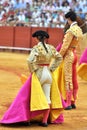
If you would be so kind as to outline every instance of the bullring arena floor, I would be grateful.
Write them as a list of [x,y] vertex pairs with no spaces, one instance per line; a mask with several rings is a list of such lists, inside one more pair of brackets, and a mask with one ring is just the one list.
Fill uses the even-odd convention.
[[[20,89],[22,84],[21,85],[20,76],[22,74],[26,74],[28,77],[29,73],[29,72],[27,64],[26,59],[28,56],[28,54],[20,53],[4,52],[0,52],[0,119],[1,119],[4,113],[8,108]],[[0,130],[28,130],[26,129],[35,130],[46,129],[50,130],[54,129],[52,130],[87,130],[87,82],[82,80],[78,77],[79,86],[78,99],[76,105],[77,103],[77,109],[68,111],[64,111],[64,115],[65,119],[64,123],[59,125],[55,125],[51,124],[46,128],[41,127],[36,124],[34,124],[31,126],[14,126],[12,127],[8,126],[4,126],[0,125]]]

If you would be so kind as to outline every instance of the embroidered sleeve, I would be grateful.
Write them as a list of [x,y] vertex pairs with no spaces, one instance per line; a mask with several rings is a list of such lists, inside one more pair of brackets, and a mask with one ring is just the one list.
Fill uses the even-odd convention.
[[60,50],[60,54],[63,56],[64,56],[68,49],[70,45],[73,38],[73,35],[69,30],[65,35],[64,37],[62,46]]
[[37,61],[38,53],[36,49],[34,48],[31,52],[27,60],[28,62],[28,64],[30,72],[33,72],[37,70],[38,68]]
[[53,58],[51,60],[49,67],[50,70],[53,71],[59,66],[62,61],[63,58],[62,57],[59,52],[58,53],[54,47],[51,47]]

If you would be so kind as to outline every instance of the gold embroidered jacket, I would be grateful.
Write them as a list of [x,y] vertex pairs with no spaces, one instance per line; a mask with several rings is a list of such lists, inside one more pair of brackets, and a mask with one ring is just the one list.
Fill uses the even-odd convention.
[[48,54],[46,51],[42,43],[40,41],[36,46],[32,47],[34,48],[32,49],[30,54],[27,60],[28,62],[29,68],[31,72],[33,72],[43,67],[42,64],[44,64],[48,65],[49,69],[52,71],[54,71],[62,61],[63,58],[62,57],[56,50],[53,46],[45,43],[45,45],[48,51]]
[[63,44],[61,50],[60,49],[60,53],[63,57],[71,48],[76,48],[79,43],[81,40],[83,36],[83,34],[81,28],[76,24],[72,26],[67,30],[63,40]]
[[76,24],[73,25],[67,30],[63,40],[63,43],[61,48],[60,53],[63,57],[64,61],[64,68],[65,82],[65,86],[67,90],[72,89],[73,88],[72,77],[72,65],[74,61],[74,55],[73,50],[75,50],[75,49],[80,42],[81,38],[82,40],[83,34],[81,28]]

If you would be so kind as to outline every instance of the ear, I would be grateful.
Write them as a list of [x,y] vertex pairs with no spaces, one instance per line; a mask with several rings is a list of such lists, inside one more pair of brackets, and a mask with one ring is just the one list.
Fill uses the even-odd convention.
[[35,38],[35,41],[38,42],[39,42],[39,40],[36,36]]

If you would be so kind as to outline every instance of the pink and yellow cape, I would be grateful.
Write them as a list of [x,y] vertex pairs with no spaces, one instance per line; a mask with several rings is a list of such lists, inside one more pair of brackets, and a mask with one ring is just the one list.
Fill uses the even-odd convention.
[[79,71],[77,71],[79,76],[84,80],[87,81],[87,48],[86,48],[81,56],[79,63],[78,70]]
[[[26,80],[26,81],[23,85],[21,89],[17,95],[15,99],[0,121],[1,124],[8,124],[20,122],[24,122],[27,121],[32,120],[38,117],[38,116],[43,114],[43,110],[44,111],[49,108],[46,98],[43,92],[39,81],[35,73],[31,74],[30,75],[27,79],[26,77],[22,78],[23,82]],[[55,74],[56,70],[53,74],[53,81],[51,89],[51,100],[52,102],[50,114],[50,122],[53,123],[62,123],[64,119],[63,118],[62,114],[64,102],[63,101],[59,91],[57,82],[57,78]]]

